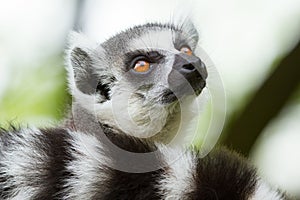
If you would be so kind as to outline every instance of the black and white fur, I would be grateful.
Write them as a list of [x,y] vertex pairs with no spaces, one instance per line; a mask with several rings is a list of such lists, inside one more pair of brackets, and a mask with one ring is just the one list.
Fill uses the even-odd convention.
[[[142,173],[131,173],[119,171],[109,167],[115,161],[111,159],[110,153],[98,137],[91,134],[76,132],[65,129],[22,129],[2,132],[0,143],[1,149],[0,156],[0,196],[2,200],[11,199],[71,199],[170,199],[200,199],[261,200],[274,200],[287,199],[281,193],[273,189],[256,175],[256,171],[248,162],[235,153],[223,149],[212,152],[204,158],[200,158],[198,150],[189,150],[173,162],[169,162],[182,151],[178,149],[168,148],[159,148],[159,154],[156,158],[158,162],[167,163],[166,167],[153,171]],[[124,135],[115,135],[114,142],[129,151],[141,153],[152,151],[157,148],[153,143]]]
[[[72,114],[61,128],[39,129],[35,128],[0,130],[0,199],[6,200],[49,199],[181,199],[215,199],[276,200],[287,199],[284,195],[273,189],[258,176],[254,167],[238,155],[225,149],[217,150],[202,158],[197,148],[168,147],[164,145],[179,131],[183,132],[188,135],[192,121],[196,119],[198,113],[193,110],[199,99],[199,93],[195,96],[183,95],[180,106],[185,105],[186,110],[179,111],[178,100],[170,102],[163,101],[164,93],[169,86],[168,79],[175,61],[174,56],[179,53],[179,45],[188,45],[194,52],[197,47],[198,35],[192,24],[186,22],[179,26],[158,24],[148,24],[136,27],[120,33],[101,44],[91,42],[78,33],[72,33],[70,45],[67,55],[70,91],[74,99]],[[113,152],[101,138],[97,124],[101,127],[105,135],[115,144],[128,151],[137,153],[158,152],[152,161],[161,164],[162,168],[142,173],[124,172],[112,167],[118,165],[119,160],[115,159]],[[134,77],[128,68],[132,54],[138,51],[159,51],[164,60],[157,64],[152,77],[146,76],[139,78]],[[184,112],[187,117],[181,122],[181,116]],[[130,113],[129,117],[123,113]]]

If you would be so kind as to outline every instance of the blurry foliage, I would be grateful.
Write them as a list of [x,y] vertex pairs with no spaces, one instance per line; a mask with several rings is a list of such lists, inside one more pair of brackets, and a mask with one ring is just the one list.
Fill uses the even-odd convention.
[[254,94],[250,101],[246,102],[245,107],[233,114],[224,130],[221,142],[238,150],[243,154],[248,155],[257,139],[264,129],[273,119],[279,115],[281,110],[288,104],[295,95],[299,87],[300,81],[299,74],[300,76],[299,60],[300,56],[300,42],[296,47],[279,62],[277,61],[273,63],[277,65],[266,78],[264,82]]
[[20,122],[29,124],[42,125],[50,121],[55,121],[61,119],[64,115],[67,103],[71,100],[68,94],[66,84],[66,73],[63,64],[63,55],[57,55],[46,60],[36,67],[28,67],[24,70],[25,67],[21,69],[16,67],[13,75],[13,79],[0,99],[0,117],[1,125],[5,127],[10,123],[19,124]]
[[[297,89],[293,96],[292,96],[290,104],[300,104],[300,84],[299,84]],[[300,77],[299,78],[300,80]]]

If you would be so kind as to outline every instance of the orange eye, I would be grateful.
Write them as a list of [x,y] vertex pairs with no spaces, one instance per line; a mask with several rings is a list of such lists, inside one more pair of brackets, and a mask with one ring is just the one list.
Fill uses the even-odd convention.
[[182,47],[180,50],[181,52],[187,54],[188,55],[192,55],[193,53],[191,49],[187,47]]
[[150,68],[150,63],[144,60],[139,60],[141,61],[137,61],[136,64],[135,64],[133,69],[137,72],[145,72],[149,70]]

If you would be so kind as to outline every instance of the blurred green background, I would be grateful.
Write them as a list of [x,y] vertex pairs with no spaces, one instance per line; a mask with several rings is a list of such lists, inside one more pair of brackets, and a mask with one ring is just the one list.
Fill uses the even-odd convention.
[[64,50],[69,30],[74,29],[82,31],[90,38],[99,43],[103,41],[114,33],[134,24],[140,24],[150,21],[169,21],[172,15],[185,14],[186,10],[192,10],[196,25],[200,31],[200,45],[209,55],[215,64],[223,80],[227,99],[227,116],[223,132],[219,143],[224,144],[250,157],[258,167],[261,174],[272,183],[300,197],[300,54],[299,50],[300,26],[300,0],[277,0],[276,2],[269,0],[183,1],[146,1],[128,0],[124,1],[68,0],[63,1],[57,0],[24,0],[1,1],[0,16],[0,124],[5,127],[8,123],[44,126],[53,125],[62,119],[71,100],[67,90],[64,66]]

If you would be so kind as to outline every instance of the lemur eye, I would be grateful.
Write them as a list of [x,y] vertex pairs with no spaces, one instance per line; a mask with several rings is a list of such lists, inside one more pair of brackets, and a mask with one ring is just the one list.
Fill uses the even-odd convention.
[[136,62],[133,69],[137,72],[145,72],[149,70],[150,68],[150,63],[144,60],[140,60]]
[[187,54],[188,55],[192,55],[193,53],[191,49],[188,47],[185,46],[181,47],[180,51],[183,53]]

